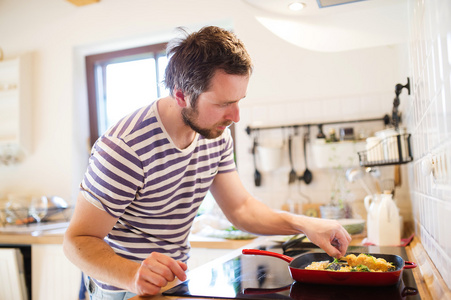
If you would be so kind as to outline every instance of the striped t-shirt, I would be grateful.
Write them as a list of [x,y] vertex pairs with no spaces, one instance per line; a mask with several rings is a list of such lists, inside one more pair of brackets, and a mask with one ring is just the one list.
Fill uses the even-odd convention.
[[[189,249],[188,237],[194,217],[216,174],[235,170],[232,140],[228,129],[217,139],[206,139],[197,133],[192,145],[185,149],[178,149],[174,144],[164,128],[158,113],[157,102],[142,108],[127,116],[106,132],[95,144],[92,150],[88,168],[81,184],[81,189],[84,197],[93,204],[115,217],[119,218],[112,230],[104,239],[118,255],[140,263],[154,251],[163,253],[177,260],[187,261]],[[101,288],[109,290],[119,289],[96,281]]]

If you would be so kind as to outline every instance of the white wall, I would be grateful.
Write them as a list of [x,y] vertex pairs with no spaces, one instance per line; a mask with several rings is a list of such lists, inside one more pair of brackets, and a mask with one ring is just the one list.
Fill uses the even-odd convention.
[[[415,222],[416,234],[440,273],[448,287],[451,288],[451,236],[449,232],[449,221],[451,217],[451,205],[450,196],[451,178],[450,174],[451,166],[451,19],[451,3],[446,0],[421,1],[409,0],[409,9],[412,16],[410,25],[411,29],[410,39],[412,71],[412,85],[413,95],[406,110],[408,114],[407,124],[413,138],[413,150],[415,154],[415,161],[409,165],[413,212]],[[436,162],[434,173],[426,173],[423,164],[432,159]]]
[[[339,52],[317,52],[303,49],[288,43],[271,33],[254,18],[254,11],[238,0],[151,1],[147,0],[103,0],[99,3],[81,7],[77,7],[64,0],[44,0],[38,1],[16,0],[1,0],[0,5],[0,46],[8,59],[26,52],[32,52],[34,60],[33,121],[33,152],[22,164],[15,166],[0,166],[0,194],[16,193],[29,194],[56,194],[73,201],[87,162],[88,119],[83,55],[166,40],[173,35],[175,26],[187,26],[194,29],[204,25],[217,25],[232,28],[247,46],[255,64],[255,71],[250,84],[247,97],[242,104],[242,119],[237,128],[238,158],[239,170],[246,186],[259,197],[272,206],[277,207],[286,200],[287,188],[283,182],[266,180],[264,188],[255,189],[252,180],[252,166],[249,153],[251,141],[244,131],[245,126],[258,122],[269,124],[299,123],[372,117],[380,117],[390,112],[396,83],[404,83],[409,75],[407,46],[401,38],[400,43],[356,50]],[[327,172],[315,169],[315,182],[305,190],[317,201],[327,200]],[[354,183],[351,187],[361,199],[365,192]],[[288,177],[288,171],[282,170],[279,178]]]

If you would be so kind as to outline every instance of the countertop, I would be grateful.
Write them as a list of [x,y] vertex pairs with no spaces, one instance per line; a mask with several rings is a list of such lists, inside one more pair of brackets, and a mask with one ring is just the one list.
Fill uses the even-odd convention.
[[[0,232],[0,245],[22,245],[45,244],[62,244],[65,230],[65,228],[60,228],[62,229],[41,232],[39,231],[33,231],[32,233],[24,234],[10,233]],[[192,234],[189,239],[192,248],[226,249],[238,249],[252,242],[254,239],[246,240],[230,240],[226,239],[205,237]]]
[[[415,237],[406,249],[410,261],[416,262],[419,267],[412,269],[420,295],[422,299],[451,299],[451,292],[438,271],[421,244],[421,241]],[[220,263],[238,255],[243,248],[250,248],[257,247],[268,242],[268,237],[260,237],[250,240],[230,240],[215,238],[208,238],[200,236],[190,235],[190,243],[193,248],[228,249],[232,250],[229,254],[204,265],[198,268],[208,267],[211,264],[215,264]],[[60,229],[43,233],[38,231],[34,232],[35,236],[27,234],[0,233],[0,245],[22,245],[45,244],[62,244],[65,229]],[[174,298],[164,296],[160,295],[143,297],[144,296],[138,296],[131,298],[134,300],[154,299],[158,300],[165,299],[172,299]],[[352,245],[361,245],[362,241],[365,235],[360,234],[353,237]],[[176,280],[167,285],[163,290],[164,291],[180,283]]]
[[21,233],[13,232],[9,232],[5,230],[0,231],[0,245],[22,245],[45,244],[62,244],[65,231],[69,223],[65,222],[59,224],[51,229],[46,230],[42,230],[42,228],[36,226],[34,227],[30,227],[27,231],[25,226]]

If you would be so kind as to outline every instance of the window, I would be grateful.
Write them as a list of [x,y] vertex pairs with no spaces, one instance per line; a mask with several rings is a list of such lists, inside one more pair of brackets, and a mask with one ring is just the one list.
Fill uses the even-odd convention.
[[139,108],[146,105],[159,98],[169,94],[162,84],[165,69],[167,64],[166,49],[166,43],[158,44],[111,52],[87,56],[86,62],[90,131],[90,142],[91,146],[107,129],[121,118]]
[[[162,84],[167,63],[166,50],[167,43],[152,45],[93,55],[86,57],[86,68],[90,130],[90,146],[112,125],[116,123],[119,119],[139,108],[169,94]],[[230,126],[233,141],[235,139],[235,125]]]

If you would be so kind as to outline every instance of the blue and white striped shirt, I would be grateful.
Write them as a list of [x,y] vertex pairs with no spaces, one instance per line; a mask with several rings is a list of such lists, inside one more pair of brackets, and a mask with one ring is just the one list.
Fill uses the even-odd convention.
[[[94,145],[89,161],[89,165],[81,185],[83,196],[94,205],[119,219],[105,240],[118,255],[140,263],[154,251],[163,253],[177,260],[187,261],[189,249],[188,237],[193,220],[201,203],[217,173],[235,171],[235,164],[233,158],[233,143],[228,129],[217,139],[206,139],[197,133],[192,145],[185,149],[178,149],[165,130],[159,116],[156,102],[142,108],[127,116],[106,132]],[[95,281],[101,288],[109,290],[118,290],[117,288]]]

